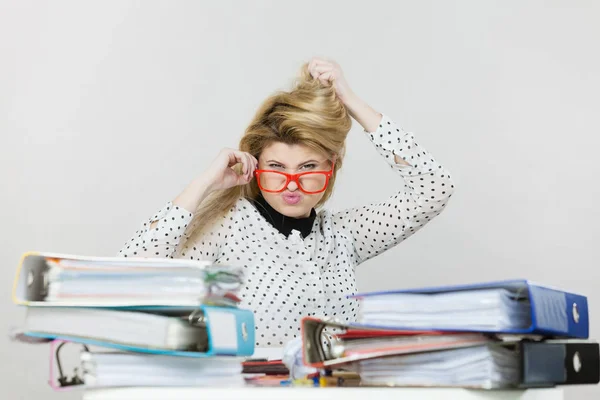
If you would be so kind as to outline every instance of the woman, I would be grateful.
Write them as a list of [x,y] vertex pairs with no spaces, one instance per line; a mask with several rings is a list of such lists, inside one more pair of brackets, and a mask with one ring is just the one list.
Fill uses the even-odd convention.
[[[443,210],[452,194],[454,186],[449,174],[424,148],[416,143],[413,134],[403,132],[389,117],[375,111],[353,93],[336,62],[314,58],[303,69],[292,91],[275,93],[263,103],[241,139],[238,150],[223,149],[205,172],[191,182],[185,190],[148,220],[118,254],[125,256],[202,259],[220,264],[245,266],[247,283],[241,293],[242,307],[254,310],[256,319],[256,345],[260,347],[281,346],[299,333],[301,317],[309,315],[330,316],[349,323],[356,319],[357,304],[347,296],[355,293],[355,269],[357,265],[396,245],[414,233]],[[316,211],[331,195],[337,172],[342,167],[345,138],[351,127],[351,117],[360,123],[381,156],[400,176],[397,192],[385,201],[340,212]]]

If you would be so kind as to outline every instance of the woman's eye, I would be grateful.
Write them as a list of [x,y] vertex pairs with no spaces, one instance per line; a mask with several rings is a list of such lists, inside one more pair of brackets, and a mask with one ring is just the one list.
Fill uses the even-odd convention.
[[306,164],[301,167],[303,169],[312,169],[316,168],[317,165],[313,163],[314,164]]
[[283,167],[279,164],[272,163],[267,165],[271,168],[279,168]]

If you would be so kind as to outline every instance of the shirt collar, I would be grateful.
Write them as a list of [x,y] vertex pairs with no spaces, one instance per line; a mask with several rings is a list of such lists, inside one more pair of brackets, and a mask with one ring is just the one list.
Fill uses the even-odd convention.
[[308,217],[298,218],[287,217],[274,209],[264,198],[260,193],[257,198],[251,202],[254,206],[265,219],[268,222],[287,238],[294,229],[300,232],[303,238],[307,237],[311,233],[314,221],[316,217],[316,213],[315,208],[311,209],[311,213]]

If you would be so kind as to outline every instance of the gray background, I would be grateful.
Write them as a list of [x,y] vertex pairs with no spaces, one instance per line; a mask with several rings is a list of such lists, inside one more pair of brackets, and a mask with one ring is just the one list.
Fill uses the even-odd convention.
[[[47,347],[10,343],[4,332],[21,321],[24,311],[11,303],[10,288],[21,252],[35,250],[113,256],[143,220],[173,197],[211,161],[221,147],[235,145],[258,104],[274,90],[286,87],[302,63],[315,54],[339,61],[353,89],[375,108],[393,117],[452,172],[458,188],[447,209],[415,236],[359,268],[358,289],[368,290],[524,277],[589,295],[593,338],[598,331],[598,257],[596,241],[600,238],[598,145],[600,93],[600,2],[590,1],[293,1],[206,1],[14,1],[0,5],[0,141],[2,300],[0,304],[0,390],[11,399],[76,399],[76,394],[54,394],[47,386]],[[384,164],[356,123],[348,139],[348,157],[329,207],[339,209],[385,198],[399,185],[397,176]],[[597,386],[568,390],[573,398],[599,398]]]

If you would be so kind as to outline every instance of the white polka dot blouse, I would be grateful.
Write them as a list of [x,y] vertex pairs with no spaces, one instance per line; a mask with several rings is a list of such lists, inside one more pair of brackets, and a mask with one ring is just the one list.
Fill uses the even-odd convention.
[[[358,311],[356,301],[346,297],[356,292],[355,268],[360,264],[396,245],[413,234],[443,211],[453,193],[454,186],[449,173],[429,152],[416,142],[413,134],[402,130],[387,116],[383,115],[377,131],[367,133],[376,150],[400,177],[397,192],[384,201],[338,212],[332,212],[325,209],[318,211],[309,234],[304,237],[295,229],[286,237],[266,220],[249,199],[241,198],[230,211],[214,224],[212,230],[188,235],[186,229],[192,218],[191,213],[169,202],[153,216],[142,223],[141,227],[119,252],[119,256],[179,258],[208,260],[220,264],[245,267],[246,284],[239,294],[242,301],[240,307],[252,309],[256,316],[256,347],[281,347],[300,333],[300,319],[305,316],[333,317],[343,322],[355,322]],[[396,164],[394,154],[406,161],[409,165]],[[159,221],[153,229],[149,228],[154,221]]]

